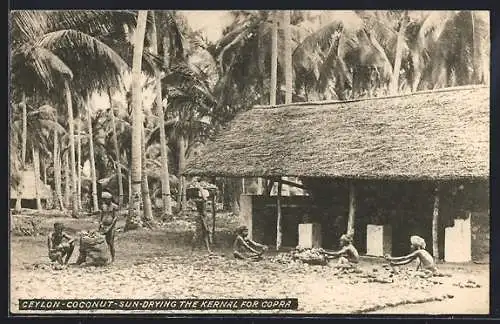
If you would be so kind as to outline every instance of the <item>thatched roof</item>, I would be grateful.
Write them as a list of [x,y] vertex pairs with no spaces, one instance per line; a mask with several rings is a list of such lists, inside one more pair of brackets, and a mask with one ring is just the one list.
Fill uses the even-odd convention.
[[369,179],[444,179],[489,178],[489,87],[470,86],[415,93],[408,95],[341,102],[304,103],[266,107],[258,106],[237,116],[234,121],[211,142],[206,145],[200,155],[189,159],[185,174],[190,175],[241,177],[264,176],[333,177]]
[[18,190],[20,190],[22,194],[21,198],[29,200],[36,199],[36,193],[35,180],[38,180],[39,196],[42,199],[49,199],[52,195],[50,187],[44,184],[40,178],[36,179],[34,169],[29,169],[20,172],[21,179],[19,185],[16,187],[11,187],[10,192],[10,199],[18,199]]

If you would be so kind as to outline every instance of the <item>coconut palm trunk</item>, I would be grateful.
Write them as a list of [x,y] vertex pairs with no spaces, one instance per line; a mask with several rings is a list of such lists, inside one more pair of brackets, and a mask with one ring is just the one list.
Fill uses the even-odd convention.
[[143,223],[147,225],[150,229],[154,227],[154,223],[152,209],[152,205],[149,187],[149,185],[146,167],[146,154],[145,135],[144,126],[142,132],[142,164],[142,196],[143,202],[144,216]]
[[90,100],[88,100],[89,104],[87,108],[87,117],[88,129],[89,147],[90,163],[91,173],[92,189],[92,193],[93,211],[95,212],[99,211],[98,199],[97,192],[97,180],[95,163],[94,144],[93,140],[92,119],[90,105]]
[[129,164],[129,168],[127,176],[128,182],[128,201],[129,207],[132,201],[132,189],[131,191],[132,185],[132,181],[130,169],[130,162]]
[[178,139],[179,158],[178,173],[179,184],[178,203],[181,209],[181,210],[185,210],[186,206],[186,180],[183,174],[185,168],[186,150],[186,141],[184,135],[180,135]]
[[40,196],[40,192],[41,190],[39,180],[40,182],[40,164],[39,153],[38,149],[33,146],[32,147],[33,162],[33,166],[35,177],[35,192],[36,208],[37,210],[41,210],[42,208]]
[[77,121],[76,125],[76,129],[77,137],[76,135],[77,145],[77,160],[76,164],[77,176],[77,194],[78,210],[82,209],[81,195],[82,181],[81,179],[82,175],[82,169],[81,167],[82,163],[82,159],[81,154],[82,156],[81,141],[81,127],[82,117],[80,112]]
[[71,195],[70,177],[69,156],[67,150],[64,154],[64,174],[65,182],[64,199],[64,203],[66,208],[69,208],[70,205]]
[[133,117],[132,121],[131,180],[132,200],[129,205],[129,215],[124,229],[128,230],[143,226],[141,225],[141,195],[142,173],[142,130],[143,126],[142,121],[142,106],[141,102],[142,98],[141,80],[142,62],[142,58],[147,18],[147,10],[140,10],[138,14],[134,45],[131,88]]
[[[22,100],[20,104],[22,111],[22,132],[21,136],[22,136],[21,142],[22,140],[21,157],[21,166],[23,171],[25,168],[26,159],[27,133],[27,114],[26,97],[24,93],[22,95]],[[18,198],[16,201],[15,208],[16,211],[20,211],[22,207],[22,187],[20,186],[19,185]]]
[[78,218],[78,213],[77,178],[76,167],[75,148],[75,144],[74,133],[75,135],[74,124],[73,111],[71,90],[70,89],[69,80],[65,80],[65,93],[67,102],[68,114],[69,134],[70,154],[71,182],[72,186],[71,190],[72,194],[72,217]]
[[[158,125],[160,132],[160,141],[161,163],[161,185],[162,191],[163,211],[165,216],[170,216],[172,213],[170,194],[170,179],[168,165],[167,143],[165,129],[165,119],[163,107],[161,85],[161,76],[159,68],[155,68],[155,93],[156,97],[155,99],[158,118]],[[158,55],[158,36],[156,27],[155,14],[153,11],[152,13],[153,18],[152,27],[151,48],[154,55]],[[167,51],[164,56],[168,55]]]
[[290,25],[290,10],[285,10],[283,13],[283,18],[284,40],[284,59],[285,89],[285,104],[292,103],[293,83],[293,78],[292,55],[292,41]]
[[276,105],[277,78],[277,74],[278,42],[278,11],[276,11],[273,16],[272,30],[271,41],[271,69],[270,100],[270,105]]
[[22,143],[21,160],[22,166],[24,169],[26,161],[27,141],[27,112],[26,97],[24,93],[23,92],[22,99],[22,100],[20,104],[22,109]]
[[42,159],[41,162],[42,162],[43,170],[43,181],[44,185],[47,185],[47,168],[46,164],[45,159]]
[[53,155],[54,177],[54,184],[55,188],[54,188],[56,195],[56,205],[60,210],[64,210],[64,206],[63,201],[61,183],[61,165],[59,147],[59,140],[57,130],[54,130],[54,142]]
[[389,86],[389,91],[391,95],[397,94],[399,85],[399,76],[401,68],[402,57],[403,53],[403,47],[406,30],[408,23],[408,12],[406,9],[400,22],[400,26],[398,31],[397,38],[395,58],[392,75]]
[[110,103],[111,122],[113,131],[112,138],[115,152],[116,160],[118,181],[119,199],[119,204],[120,210],[123,206],[124,194],[123,183],[120,150],[117,137],[116,123],[114,111],[112,101],[111,91],[112,90],[108,89],[108,95]]

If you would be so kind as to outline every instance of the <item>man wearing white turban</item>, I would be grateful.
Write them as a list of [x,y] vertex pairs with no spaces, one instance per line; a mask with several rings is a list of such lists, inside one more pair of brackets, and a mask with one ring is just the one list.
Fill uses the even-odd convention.
[[412,246],[417,248],[418,249],[424,249],[426,248],[426,244],[424,239],[419,236],[418,236],[415,235],[410,237],[410,242]]
[[429,252],[425,250],[426,244],[424,239],[418,236],[411,236],[410,240],[412,252],[406,256],[398,257],[392,257],[388,255],[385,256],[385,259],[389,261],[392,266],[398,266],[407,264],[417,259],[420,261],[417,267],[417,270],[421,269],[424,276],[430,276],[439,274],[438,270],[436,267],[433,256]]

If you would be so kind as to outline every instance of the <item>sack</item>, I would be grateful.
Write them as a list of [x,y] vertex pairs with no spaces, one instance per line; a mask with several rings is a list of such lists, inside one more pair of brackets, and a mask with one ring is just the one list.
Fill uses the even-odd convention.
[[108,246],[106,242],[105,235],[98,233],[94,232],[86,235],[82,235],[80,242],[80,258],[84,259],[89,263],[96,265],[103,265],[108,262],[109,258]]

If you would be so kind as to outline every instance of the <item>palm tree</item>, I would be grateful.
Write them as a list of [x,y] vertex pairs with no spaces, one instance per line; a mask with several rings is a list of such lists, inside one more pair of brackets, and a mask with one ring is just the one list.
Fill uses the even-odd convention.
[[[80,15],[76,13],[74,15],[57,12],[14,12],[13,17],[13,33],[16,37],[13,43],[14,52],[13,59],[17,55],[19,62],[35,61],[35,81],[27,87],[30,90],[44,88],[39,85],[45,85],[49,89],[59,82],[64,84],[65,93],[68,110],[68,123],[71,136],[69,137],[73,188],[73,216],[76,218],[78,206],[77,185],[75,153],[74,132],[72,87],[84,97],[87,89],[77,88],[86,81],[91,82],[95,87],[95,82],[103,82],[99,79],[89,77],[88,67],[92,67],[91,72],[98,75],[104,73],[115,77],[120,74],[125,63],[111,48],[94,37],[78,30],[73,29],[74,23]],[[74,70],[78,72],[76,80],[71,86]],[[62,76],[56,80],[53,70]],[[25,79],[26,75],[19,75],[18,78]],[[59,29],[66,24],[68,29]],[[94,18],[99,15],[93,12]],[[29,69],[23,69],[29,72],[34,71]],[[26,88],[24,84],[20,88]]]
[[271,74],[270,78],[271,82],[270,97],[270,105],[276,105],[276,101],[277,79],[278,55],[278,16],[276,11],[274,18],[272,29],[271,44]]
[[383,85],[389,82],[392,74],[392,68],[388,58],[379,42],[365,27],[365,23],[357,13],[352,11],[334,11],[322,13],[320,17],[322,24],[319,29],[311,32],[295,50],[293,56],[294,65],[297,76],[296,88],[305,87],[307,92],[313,89],[319,93],[324,93],[331,87],[337,98],[346,99],[352,95],[360,96],[366,91],[370,95],[375,85],[379,84]]
[[[186,200],[185,191],[186,183],[182,174],[185,167],[185,160],[189,155],[193,148],[200,139],[206,137],[211,131],[207,125],[204,118],[212,115],[215,104],[215,98],[212,96],[209,82],[205,73],[197,65],[189,61],[189,55],[186,62],[179,62],[170,68],[170,72],[164,77],[162,85],[165,88],[163,92],[168,99],[168,105],[167,105],[169,121],[165,125],[165,130],[169,137],[176,140],[174,146],[177,153],[177,173],[179,181],[178,198],[178,202],[183,209],[186,205]],[[152,135],[156,139],[158,135],[155,130]]]
[[64,205],[69,208],[70,204],[71,192],[72,191],[70,181],[70,170],[69,155],[69,151],[67,150],[63,153],[63,157],[64,161],[63,163],[64,177]]
[[142,161],[141,160],[142,168],[142,188],[141,186],[142,193],[142,197],[144,213],[144,223],[150,228],[156,227],[153,219],[151,198],[150,194],[148,177],[146,167],[146,142],[144,124],[141,132],[141,147],[143,154],[141,155]]
[[132,122],[132,158],[131,162],[132,192],[132,200],[129,205],[129,217],[127,218],[126,229],[133,229],[134,227],[141,226],[140,207],[142,174],[142,165],[141,161],[142,155],[142,111],[140,82],[142,67],[142,58],[147,18],[147,11],[143,10],[138,12],[137,27],[135,33],[134,51],[132,71],[132,77],[131,90],[133,117]]
[[82,179],[81,181],[82,174],[82,150],[81,145],[82,129],[81,131],[82,118],[80,109],[78,109],[79,111],[79,115],[77,120],[76,121],[76,140],[77,152],[76,156],[77,158],[76,162],[77,176],[77,202],[78,210],[82,210],[81,193]]
[[117,130],[116,125],[116,120],[113,103],[111,93],[111,91],[108,87],[108,95],[110,103],[110,111],[109,113],[111,117],[112,131],[112,139],[115,152],[115,167],[117,171],[118,180],[119,200],[119,207],[122,208],[123,204],[124,193],[123,188],[122,167],[121,162],[121,153],[120,148],[118,142]]
[[411,64],[410,76],[413,90],[424,88],[435,88],[444,86],[461,85],[476,83],[487,83],[489,79],[489,18],[487,12],[479,11],[447,11],[443,12],[432,12],[425,15],[420,24],[409,27],[408,36]]
[[285,104],[292,103],[293,84],[292,86],[293,77],[292,54],[292,42],[290,22],[290,11],[286,9],[283,13],[283,19],[284,41],[284,60],[285,64],[284,65],[285,93]]
[[91,101],[89,97],[87,100],[88,105],[86,110],[87,112],[87,121],[88,133],[89,147],[90,165],[91,171],[92,193],[93,211],[95,212],[99,211],[98,197],[97,192],[97,179],[95,162],[94,147],[93,136],[92,117],[90,105]]
[[[164,210],[164,214],[169,217],[172,213],[171,201],[170,194],[171,194],[170,187],[168,163],[167,146],[165,127],[165,116],[163,108],[163,101],[161,83],[161,71],[156,67],[154,72],[155,80],[155,86],[156,98],[155,102],[158,116],[158,125],[160,132],[160,145],[162,169],[162,197]],[[167,32],[162,39],[164,44],[163,48],[164,66],[168,67],[169,61],[169,54],[170,43],[167,43],[165,38],[172,39],[177,39],[177,44],[182,44],[181,36],[175,23],[175,18],[167,12],[159,13],[152,11],[152,17],[153,19],[151,31],[151,51],[153,55],[159,55],[158,44],[161,36],[158,32],[156,15],[158,15],[162,18],[161,24],[169,21],[172,23],[167,23]]]
[[41,188],[39,188],[40,170],[40,165],[39,152],[37,148],[32,144],[32,151],[33,165],[35,177],[35,192],[36,208],[37,210],[41,210],[42,208],[40,196],[40,192]]
[[[46,25],[46,20],[30,11],[15,11],[11,13],[12,26],[11,33],[12,37],[11,52],[11,80],[14,100],[19,99],[22,110],[22,132],[21,165],[23,169],[26,163],[27,133],[27,110],[26,108],[27,96],[46,93],[52,89],[56,83],[58,77],[72,77],[72,71],[56,55],[39,45],[34,39],[42,33],[42,27]],[[16,210],[20,210],[20,199],[16,203]]]
[[[27,139],[27,144],[31,149],[31,156],[36,179],[40,179],[40,151],[44,159],[50,155],[50,137],[53,132],[60,133],[64,133],[64,129],[57,121],[55,109],[48,105],[43,105],[36,109],[34,109],[27,101],[28,111],[26,115],[26,126],[30,131],[30,135]],[[14,112],[12,119],[13,133],[11,139],[14,143],[22,142],[18,139],[23,137],[24,112],[20,112],[22,116],[19,116],[19,112]],[[38,196],[40,192],[41,188],[38,188],[38,182],[36,183],[37,203],[37,209],[41,209],[40,197]]]
[[409,21],[408,18],[408,11],[404,9],[403,15],[399,23],[399,26],[397,34],[396,51],[395,58],[393,66],[393,73],[390,81],[389,88],[389,94],[397,94],[399,87],[399,76],[400,72],[403,53],[403,48],[404,38],[406,33],[406,29]]
[[61,167],[61,163],[59,137],[58,131],[54,129],[53,142],[53,156],[54,178],[54,183],[57,202],[57,205],[60,210],[64,210],[63,198],[62,193],[62,186]]

